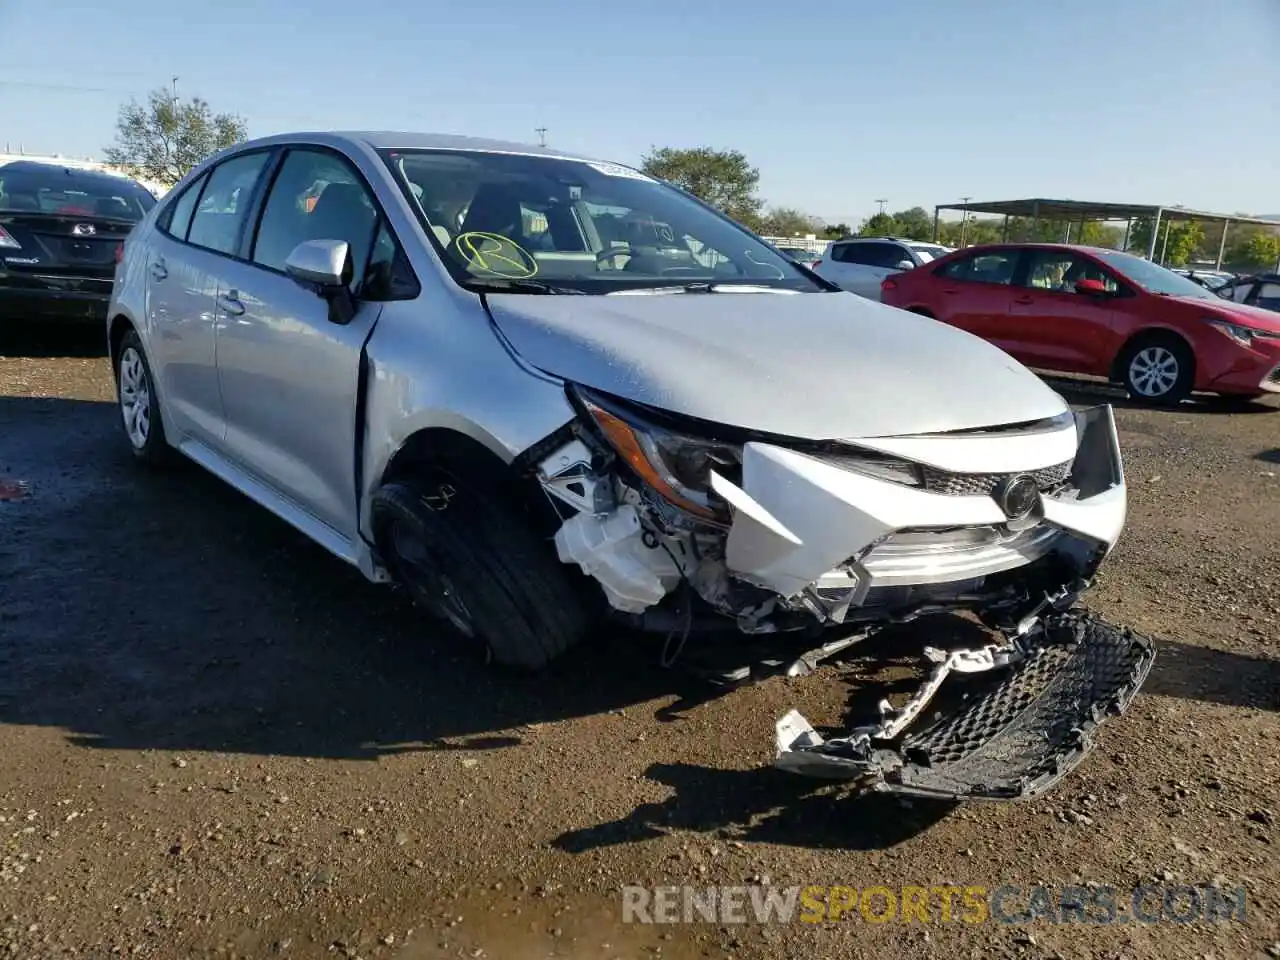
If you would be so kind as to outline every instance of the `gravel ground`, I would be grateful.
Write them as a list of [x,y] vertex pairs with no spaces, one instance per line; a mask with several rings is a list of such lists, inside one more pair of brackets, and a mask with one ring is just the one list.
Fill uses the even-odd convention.
[[[1089,603],[1100,613],[1159,638],[1159,660],[1130,713],[1109,724],[1086,763],[1045,797],[1029,802],[947,808],[857,796],[770,770],[773,720],[794,705],[818,722],[838,723],[849,707],[857,660],[826,666],[809,679],[773,680],[720,695],[652,664],[652,650],[607,634],[547,678],[532,680],[487,670],[463,647],[432,632],[396,593],[371,586],[268,514],[192,466],[154,477],[134,468],[119,436],[108,368],[93,338],[0,343],[0,920],[0,951],[12,956],[624,958],[935,957],[1218,958],[1280,956],[1280,873],[1275,848],[1280,801],[1280,406],[1274,399],[1241,412],[1190,403],[1175,411],[1138,410],[1100,384],[1055,382],[1074,401],[1116,403],[1130,482],[1130,524]],[[868,923],[856,916],[818,925],[621,924],[622,884],[876,885],[1210,884],[1247,891],[1246,916],[1223,922],[1079,924]]]

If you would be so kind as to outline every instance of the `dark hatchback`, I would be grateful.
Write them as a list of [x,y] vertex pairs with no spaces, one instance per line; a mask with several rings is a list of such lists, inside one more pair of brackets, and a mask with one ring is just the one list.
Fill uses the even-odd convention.
[[35,161],[18,161],[0,165],[0,321],[89,320],[105,321],[115,268],[130,230],[157,201],[144,187],[125,177]]

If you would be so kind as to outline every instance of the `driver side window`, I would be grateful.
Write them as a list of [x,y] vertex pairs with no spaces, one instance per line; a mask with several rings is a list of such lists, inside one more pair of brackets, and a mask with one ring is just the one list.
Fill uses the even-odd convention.
[[265,203],[253,247],[252,259],[256,264],[283,273],[286,261],[297,245],[310,240],[341,240],[349,245],[353,270],[351,290],[359,289],[374,240],[374,233],[378,218],[377,208],[366,187],[348,163],[331,152],[311,149],[292,149],[285,157]]

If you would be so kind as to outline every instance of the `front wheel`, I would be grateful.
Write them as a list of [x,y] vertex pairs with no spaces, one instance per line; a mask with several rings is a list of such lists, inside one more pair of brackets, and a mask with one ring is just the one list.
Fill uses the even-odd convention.
[[452,625],[459,634],[486,645],[495,663],[527,670],[540,670],[583,638],[590,625],[589,605],[571,578],[572,571],[558,560],[550,544],[538,538],[518,512],[496,497],[484,498],[456,487],[445,479],[386,484],[375,493],[372,505],[374,532],[378,549],[394,580],[406,589],[420,606]]
[[1131,397],[1137,400],[1160,405],[1176,405],[1191,393],[1194,375],[1194,358],[1184,341],[1171,336],[1153,336],[1136,342],[1127,349],[1120,365],[1124,386]]

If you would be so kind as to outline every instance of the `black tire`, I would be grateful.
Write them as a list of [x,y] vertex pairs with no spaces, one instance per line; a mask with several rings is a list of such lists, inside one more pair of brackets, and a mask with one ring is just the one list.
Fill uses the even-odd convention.
[[[121,427],[134,458],[148,467],[159,467],[169,464],[173,458],[173,452],[166,439],[152,373],[139,337],[131,328],[124,334],[116,357],[115,368],[116,392]],[[141,403],[139,396],[139,384],[145,389],[146,404]],[[145,429],[140,428],[145,421]]]
[[[372,504],[373,529],[379,551],[393,578],[425,609],[452,622],[455,628],[487,645],[494,663],[531,671],[540,670],[583,638],[591,625],[590,604],[573,581],[570,568],[560,562],[551,544],[538,538],[521,515],[497,497],[482,498],[444,480],[389,483],[376,491]],[[422,551],[417,557],[405,558],[407,543]]]
[[1185,341],[1173,334],[1155,333],[1136,338],[1124,350],[1117,365],[1119,377],[1129,396],[1136,401],[1163,406],[1174,406],[1190,395],[1194,382],[1194,356]]

